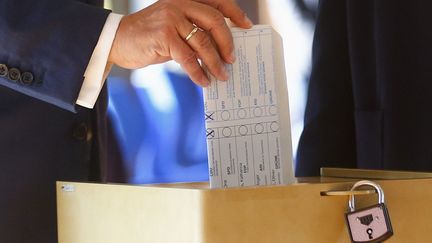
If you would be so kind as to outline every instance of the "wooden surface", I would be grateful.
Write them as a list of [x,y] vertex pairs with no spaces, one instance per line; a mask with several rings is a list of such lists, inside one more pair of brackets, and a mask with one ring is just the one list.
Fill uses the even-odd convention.
[[[242,243],[329,242],[349,242],[344,217],[347,207],[347,196],[321,196],[322,192],[349,190],[353,182],[345,179],[319,178],[309,178],[293,185],[230,189],[208,189],[208,185],[203,183],[142,186],[95,184],[61,182],[57,183],[59,238],[59,243],[134,243],[143,242],[196,243],[200,242],[211,243]],[[430,242],[432,227],[430,206],[432,201],[432,179],[414,179],[412,180],[390,180],[376,181],[383,187],[395,234],[388,242]],[[372,195],[356,196],[356,201],[359,206],[375,203],[376,197]]]

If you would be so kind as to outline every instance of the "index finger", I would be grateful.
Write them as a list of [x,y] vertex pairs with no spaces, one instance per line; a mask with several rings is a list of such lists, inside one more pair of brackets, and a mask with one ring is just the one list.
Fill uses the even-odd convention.
[[253,24],[251,20],[247,17],[246,13],[238,6],[234,0],[196,0],[194,1],[209,5],[219,10],[224,16],[228,18],[235,24],[239,27],[244,28],[251,28]]

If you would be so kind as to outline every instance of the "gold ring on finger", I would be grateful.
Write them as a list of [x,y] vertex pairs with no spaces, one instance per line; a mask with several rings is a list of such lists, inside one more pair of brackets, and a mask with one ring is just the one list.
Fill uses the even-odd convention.
[[192,24],[194,27],[192,31],[186,36],[185,41],[187,41],[192,38],[192,37],[195,33],[199,31],[203,31],[203,29],[202,29],[195,24]]

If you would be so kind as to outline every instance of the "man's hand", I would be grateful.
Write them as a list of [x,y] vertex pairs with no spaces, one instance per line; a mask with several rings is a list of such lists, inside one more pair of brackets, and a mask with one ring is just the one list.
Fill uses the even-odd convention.
[[[245,14],[236,4],[234,0],[160,0],[154,4],[136,13],[124,17],[120,23],[109,57],[108,61],[122,67],[132,69],[144,67],[148,65],[165,62],[172,59],[179,63],[193,81],[202,86],[209,85],[209,80],[198,61],[199,58],[214,76],[220,80],[228,80],[228,75],[225,69],[225,63],[233,63],[235,59],[233,51],[233,41],[231,33],[225,21],[224,16],[228,18],[239,27],[250,28],[252,24]],[[184,40],[194,28],[193,23],[205,31],[197,31],[188,41]]]

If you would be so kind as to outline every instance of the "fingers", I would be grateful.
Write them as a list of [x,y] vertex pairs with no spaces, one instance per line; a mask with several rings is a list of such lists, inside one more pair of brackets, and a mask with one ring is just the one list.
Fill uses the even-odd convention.
[[211,83],[198,62],[196,53],[182,40],[179,38],[175,38],[171,40],[171,46],[172,46],[170,55],[172,59],[179,63],[184,70],[189,76],[192,81],[198,85],[206,87]]
[[[228,80],[228,75],[225,69],[225,64],[222,60],[211,38],[206,32],[202,31],[196,31],[190,39],[186,41],[192,48],[192,49],[196,51],[197,55],[207,67],[212,74],[219,80]],[[194,30],[194,26],[189,21],[185,21],[181,24],[179,24],[179,33],[189,33]]]
[[244,28],[251,28],[253,24],[251,20],[247,17],[246,13],[242,10],[240,8],[236,3],[234,0],[194,0],[197,2],[210,5],[215,8],[219,10],[223,15],[227,17],[235,24],[239,27]]
[[212,7],[199,3],[192,1],[186,13],[187,17],[199,26],[205,30],[209,31],[218,49],[221,56],[226,63],[232,63],[236,60],[233,52],[233,41],[231,32],[225,21],[224,16],[217,10]]
[[[179,63],[196,85],[209,86],[209,79],[198,61],[198,58],[218,80],[227,80],[228,76],[225,70],[225,64],[234,62],[232,35],[225,21],[224,14],[241,27],[250,27],[243,12],[238,7],[233,0],[160,0],[149,7],[129,16],[124,17],[124,24],[128,20],[128,25],[122,25],[116,35],[122,36],[113,45],[111,59],[119,60],[115,64],[129,68],[144,67],[151,64],[163,62],[171,58]],[[207,31],[196,31],[188,40],[184,39],[194,29],[193,22]]]

